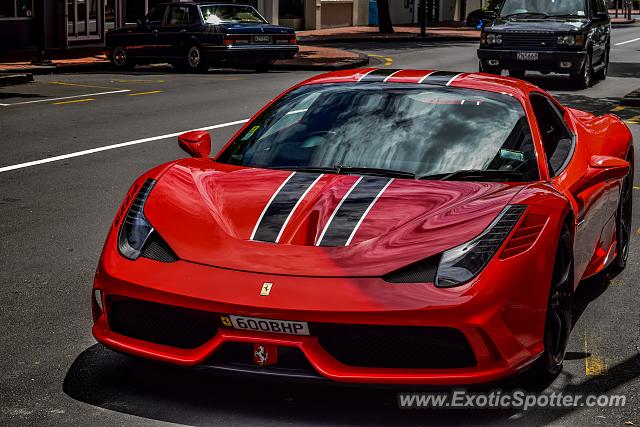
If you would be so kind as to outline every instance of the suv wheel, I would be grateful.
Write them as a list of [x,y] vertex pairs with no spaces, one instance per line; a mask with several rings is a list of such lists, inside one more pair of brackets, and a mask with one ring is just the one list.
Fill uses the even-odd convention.
[[585,63],[580,73],[571,75],[571,78],[579,89],[585,89],[591,86],[593,81],[593,76],[592,57],[590,53],[588,53],[586,58]]
[[603,67],[599,69],[600,70],[595,73],[595,78],[598,80],[605,80],[608,72],[609,60],[609,56],[610,52],[608,47],[605,51],[603,58]]
[[509,76],[520,79],[522,79],[525,77],[526,71],[524,70],[509,70]]

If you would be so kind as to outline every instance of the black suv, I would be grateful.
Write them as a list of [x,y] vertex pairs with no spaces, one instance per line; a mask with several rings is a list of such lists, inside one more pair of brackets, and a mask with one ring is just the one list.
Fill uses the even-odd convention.
[[522,78],[527,70],[539,71],[545,74],[551,72],[568,74],[579,88],[589,87],[594,79],[606,79],[609,60],[611,23],[604,0],[504,0],[492,23],[482,30],[478,56],[480,63],[480,71],[497,74],[506,68],[511,76]]

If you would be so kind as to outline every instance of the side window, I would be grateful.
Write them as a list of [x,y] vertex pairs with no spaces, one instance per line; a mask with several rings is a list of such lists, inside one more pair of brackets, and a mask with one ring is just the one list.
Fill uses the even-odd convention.
[[180,26],[184,25],[189,21],[187,20],[188,14],[188,7],[184,6],[171,6],[169,14],[167,21],[167,25],[172,26]]
[[550,174],[553,177],[558,175],[565,167],[573,152],[574,139],[559,109],[549,100],[544,95],[538,94],[531,94],[531,102],[542,139]]
[[166,9],[166,6],[162,5],[161,6],[157,6],[151,9],[146,18],[148,24],[153,25],[162,25],[164,21]]

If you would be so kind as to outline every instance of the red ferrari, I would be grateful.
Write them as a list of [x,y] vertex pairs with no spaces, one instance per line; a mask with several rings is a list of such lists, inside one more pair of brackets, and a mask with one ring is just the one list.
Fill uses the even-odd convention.
[[618,274],[625,266],[629,252],[634,154],[630,130],[614,115],[597,116],[564,106],[536,86],[516,79],[484,74],[410,70],[362,69],[323,74],[291,88],[260,111],[212,159],[209,133],[198,131],[181,135],[178,143],[192,157],[161,165],[142,175],[129,191],[109,231],[93,286],[93,336],[108,348],[132,355],[185,366],[197,365],[234,372],[332,380],[338,382],[454,385],[494,381],[529,368],[550,376],[560,371],[572,325],[572,297],[579,282],[589,276]]

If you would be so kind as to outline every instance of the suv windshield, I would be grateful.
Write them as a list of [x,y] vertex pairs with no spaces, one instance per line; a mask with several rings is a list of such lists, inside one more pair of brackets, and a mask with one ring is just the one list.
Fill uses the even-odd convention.
[[217,5],[211,6],[201,6],[202,14],[205,22],[211,24],[240,23],[264,23],[266,22],[253,7],[247,6]]
[[500,16],[504,17],[514,15],[527,15],[525,14],[552,16],[580,16],[585,17],[587,9],[586,0],[505,0],[500,11]]
[[511,96],[482,91],[445,87],[425,87],[396,84],[359,83],[355,84],[307,85],[293,90],[276,102],[246,127],[218,158],[218,162],[251,167],[298,170],[305,169],[325,169],[329,172],[349,171],[366,174],[368,169],[378,174],[387,171],[390,175],[422,178],[440,175],[462,179],[461,171],[492,172],[491,174],[473,173],[474,177],[519,177],[515,181],[529,181],[537,179],[538,171],[530,129],[521,104]]

